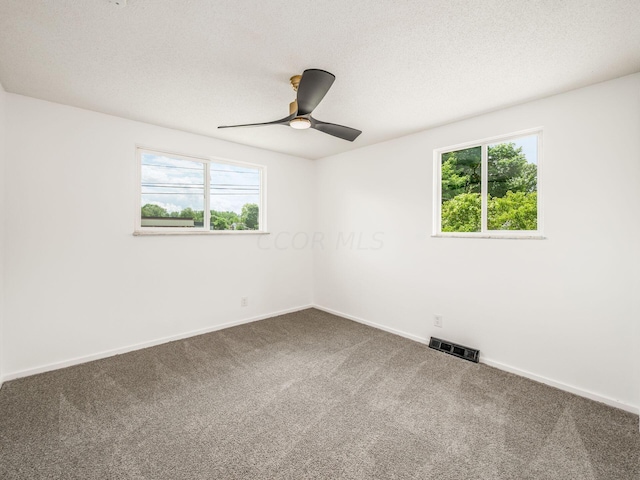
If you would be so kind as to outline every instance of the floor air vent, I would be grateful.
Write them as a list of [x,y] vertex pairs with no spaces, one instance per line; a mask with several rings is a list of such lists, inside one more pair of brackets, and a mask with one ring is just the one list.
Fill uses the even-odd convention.
[[474,349],[455,344],[450,342],[433,337],[430,338],[429,347],[473,362],[478,363],[479,359],[479,350]]

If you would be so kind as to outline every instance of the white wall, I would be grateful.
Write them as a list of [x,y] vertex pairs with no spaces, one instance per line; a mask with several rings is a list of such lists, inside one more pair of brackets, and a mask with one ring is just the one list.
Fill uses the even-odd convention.
[[[640,165],[640,75],[635,75],[500,111],[315,162],[0,92],[0,168],[6,147],[7,165],[0,203],[0,261],[5,297],[0,309],[0,375],[11,378],[98,354],[301,307],[313,302],[322,307],[423,340],[433,335],[481,348],[483,359],[621,405],[640,406],[640,368],[633,352],[640,348],[640,331],[637,327],[640,253],[637,245]],[[431,238],[432,206],[432,149],[543,125],[544,129],[545,241]],[[268,165],[269,236],[194,236],[132,237],[135,178],[134,143],[193,154],[214,155]],[[318,232],[313,259],[303,236],[314,230]],[[444,314],[444,329],[432,327],[433,313]],[[239,297],[250,296],[250,307],[239,308]]]
[[[640,223],[638,219],[640,164],[640,110],[638,101],[640,73],[579,90],[495,112],[317,161],[317,228],[327,236],[324,248],[315,250],[315,303],[319,306],[422,339],[436,336],[479,348],[484,359],[579,392],[632,410],[640,404],[634,309]],[[544,228],[547,240],[504,240],[431,237],[433,176],[432,167],[433,149],[540,126],[544,127]],[[340,232],[362,232],[362,243],[345,246],[336,242]],[[444,315],[444,329],[433,328],[433,313]],[[372,241],[376,231],[383,244]]]
[[4,200],[5,188],[4,183],[5,153],[6,138],[5,135],[5,127],[6,93],[0,83],[0,388],[3,382],[4,360],[4,334],[3,330],[4,316],[4,238],[5,232],[4,225],[5,217]]
[[[134,144],[199,155],[210,155],[267,165],[268,227],[273,235],[283,231],[308,231],[312,230],[313,162],[303,159],[15,95],[7,93],[7,125],[6,208],[6,278],[5,339],[5,379],[99,353],[309,305],[312,285],[312,255],[310,249],[273,249],[270,238],[258,235],[133,236],[136,174]],[[240,308],[240,296],[249,296],[249,307]]]

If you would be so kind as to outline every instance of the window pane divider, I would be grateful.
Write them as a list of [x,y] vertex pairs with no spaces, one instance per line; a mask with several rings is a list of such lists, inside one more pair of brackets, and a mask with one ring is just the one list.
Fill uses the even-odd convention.
[[211,216],[210,201],[210,185],[211,181],[210,172],[210,162],[204,162],[205,172],[205,176],[204,201],[203,224],[203,230],[210,230],[211,228],[210,220]]
[[487,144],[482,144],[481,147],[481,230],[480,228],[481,233],[486,233],[488,228],[488,156],[488,148]]

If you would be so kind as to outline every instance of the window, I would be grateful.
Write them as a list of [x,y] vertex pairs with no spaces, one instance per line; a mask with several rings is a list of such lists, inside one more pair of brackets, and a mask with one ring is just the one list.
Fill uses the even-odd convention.
[[140,177],[140,202],[136,215],[136,233],[220,233],[239,232],[248,233],[263,232],[265,228],[263,193],[264,167],[219,160],[180,155],[137,148]]
[[439,149],[434,152],[435,190],[434,235],[439,236],[497,237],[541,237],[540,161],[541,131],[536,130],[453,147]]

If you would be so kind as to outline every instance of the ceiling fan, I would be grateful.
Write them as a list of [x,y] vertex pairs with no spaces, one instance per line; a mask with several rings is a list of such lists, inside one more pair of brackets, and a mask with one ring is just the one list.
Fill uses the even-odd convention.
[[217,128],[229,128],[274,125],[288,125],[295,129],[303,129],[312,128],[327,134],[352,142],[363,132],[359,130],[336,124],[324,122],[313,118],[311,114],[329,90],[335,80],[335,75],[320,69],[306,69],[303,74],[291,77],[290,82],[297,95],[297,99],[290,103],[289,109],[290,113],[287,117],[270,122],[227,126],[221,126]]

